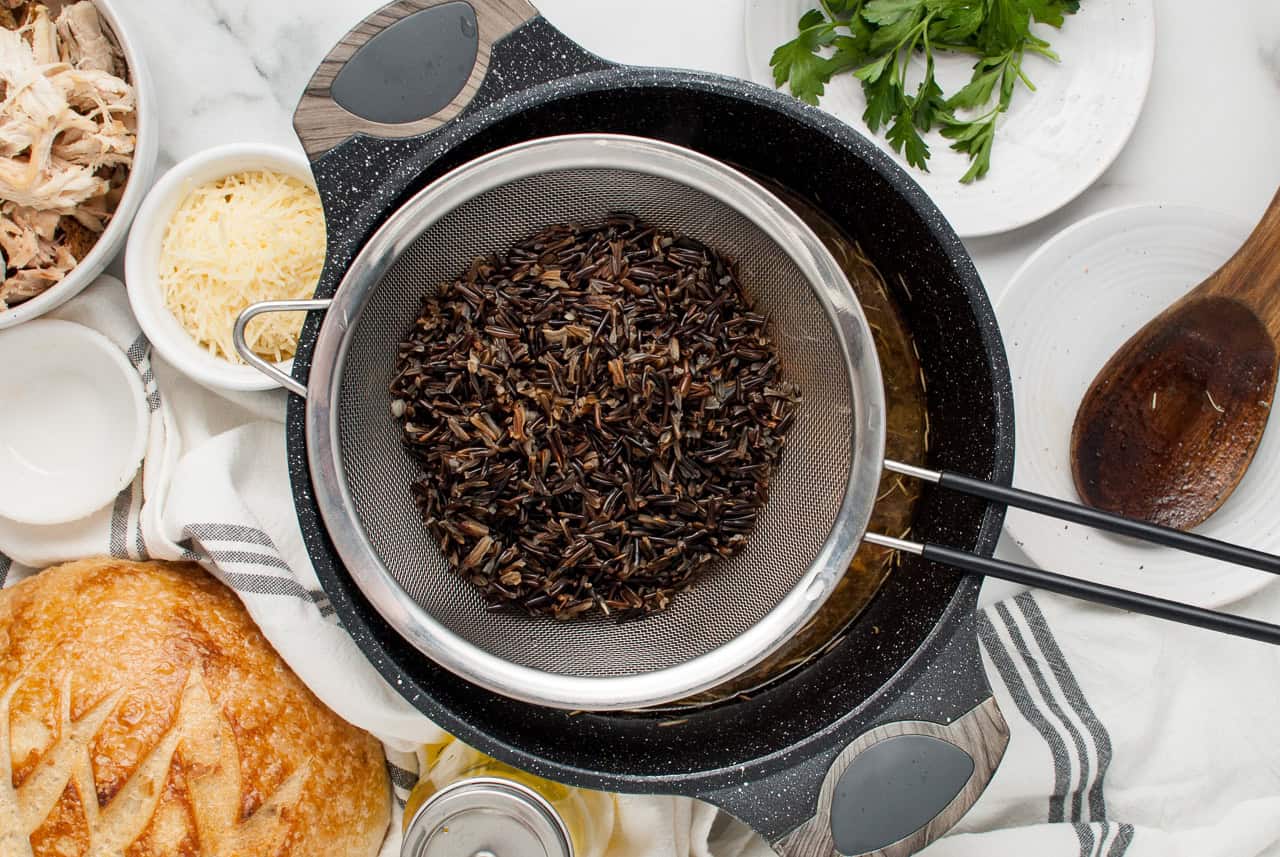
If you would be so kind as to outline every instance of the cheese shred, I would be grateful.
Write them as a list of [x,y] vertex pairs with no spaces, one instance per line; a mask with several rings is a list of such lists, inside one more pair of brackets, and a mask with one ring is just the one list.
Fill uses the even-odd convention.
[[[237,316],[250,304],[270,300],[312,298],[323,266],[326,242],[323,212],[317,193],[300,179],[270,171],[250,171],[235,174],[195,187],[176,210],[163,237],[160,259],[160,282],[167,307],[190,335],[210,352],[233,363],[243,363],[233,346],[232,331]],[[261,315],[248,325],[245,336],[252,351],[276,363],[294,357],[304,313],[272,313]]]

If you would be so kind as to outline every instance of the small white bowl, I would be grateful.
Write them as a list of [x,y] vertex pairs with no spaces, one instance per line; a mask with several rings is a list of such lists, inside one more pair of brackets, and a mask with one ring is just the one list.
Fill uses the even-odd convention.
[[141,378],[122,351],[101,334],[85,326],[61,320],[41,319],[0,334],[0,401],[5,404],[0,410],[0,516],[23,524],[46,525],[78,520],[109,504],[133,479],[145,452],[148,436],[148,408]]
[[93,248],[63,279],[39,295],[0,313],[0,330],[33,319],[62,305],[88,287],[106,267],[123,246],[136,212],[152,181],[159,145],[158,109],[150,75],[140,50],[129,37],[117,5],[121,0],[94,0],[95,6],[123,52],[137,99],[136,117],[137,125],[134,157],[121,202]]
[[[233,363],[217,356],[195,341],[167,307],[161,288],[158,269],[164,235],[173,214],[190,192],[201,185],[243,171],[269,170],[292,176],[315,188],[309,162],[302,155],[281,147],[262,144],[232,144],[207,150],[180,162],[157,182],[137,214],[126,252],[126,282],[131,306],[139,324],[155,349],[171,364],[202,385],[216,389],[239,391],[269,390],[279,385],[251,366]],[[292,360],[278,364],[286,374],[291,370]]]

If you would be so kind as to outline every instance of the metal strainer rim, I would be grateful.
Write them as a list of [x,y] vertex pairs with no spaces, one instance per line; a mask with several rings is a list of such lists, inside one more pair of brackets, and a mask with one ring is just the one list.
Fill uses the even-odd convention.
[[[317,335],[307,393],[306,434],[309,466],[316,499],[328,535],[353,580],[378,613],[411,645],[440,665],[468,681],[492,691],[530,703],[571,710],[619,710],[657,705],[705,691],[749,669],[784,643],[818,611],[845,572],[869,521],[884,455],[885,405],[879,364],[868,323],[840,266],[810,228],[787,206],[755,181],[717,160],[674,144],[624,135],[593,133],[541,138],[500,149],[458,167],[424,188],[392,214],[365,244],[344,275]],[[733,208],[769,235],[804,273],[834,328],[853,396],[850,478],[836,518],[819,554],[794,589],[755,624],[725,644],[676,665],[644,673],[606,678],[561,675],[513,663],[483,649],[444,626],[413,600],[381,562],[354,510],[340,452],[337,403],[348,347],[369,293],[419,236],[450,211],[490,189],[535,174],[592,167],[635,170],[685,184]]]

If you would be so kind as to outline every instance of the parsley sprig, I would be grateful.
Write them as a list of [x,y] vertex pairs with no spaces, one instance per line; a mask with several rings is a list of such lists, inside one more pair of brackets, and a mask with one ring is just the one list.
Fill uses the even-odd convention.
[[[862,84],[867,105],[862,117],[873,134],[884,130],[887,141],[912,165],[927,172],[930,150],[922,135],[937,127],[954,150],[967,154],[972,164],[960,181],[969,183],[988,174],[998,116],[1007,111],[1020,81],[1031,92],[1036,89],[1021,67],[1025,55],[1036,54],[1058,62],[1048,43],[1031,32],[1032,21],[1062,27],[1066,15],[1077,12],[1080,0],[819,0],[821,8],[808,11],[799,21],[797,38],[776,48],[771,59],[776,86],[787,85],[793,94],[808,103],[815,104],[833,77],[850,71]],[[948,97],[934,78],[936,51],[962,52],[976,57],[970,82]],[[908,67],[916,54],[924,56],[924,75],[914,87],[908,83]]]

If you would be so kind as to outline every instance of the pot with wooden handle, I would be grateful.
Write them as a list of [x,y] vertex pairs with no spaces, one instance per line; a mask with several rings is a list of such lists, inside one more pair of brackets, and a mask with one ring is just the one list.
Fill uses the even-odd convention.
[[[308,88],[297,122],[324,200],[329,232],[327,268],[314,304],[252,308],[241,320],[268,309],[329,307],[326,320],[309,319],[287,387],[307,397],[290,400],[289,441],[297,510],[318,573],[345,624],[370,658],[422,711],[484,751],[546,777],[602,790],[683,793],[713,802],[751,823],[785,855],[907,854],[940,836],[975,801],[994,771],[1009,737],[981,671],[973,630],[976,581],[943,571],[935,562],[1269,642],[1280,642],[1277,627],[990,559],[1004,503],[1271,571],[1280,569],[1279,558],[1008,488],[1012,446],[1007,367],[983,289],[956,238],[910,180],[858,134],[826,116],[748,84],[705,75],[616,67],[589,56],[535,16],[490,43],[481,34],[502,32],[515,7],[480,5],[402,0],[371,16],[336,49]],[[337,447],[360,449],[386,425],[360,422],[369,408],[339,408],[349,382],[385,389],[382,359],[369,359],[371,341],[390,354],[396,319],[383,312],[408,294],[401,258],[411,259],[434,222],[502,184],[482,184],[468,197],[465,180],[541,152],[585,151],[594,170],[614,169],[598,155],[659,149],[737,187],[745,181],[719,163],[728,160],[778,181],[858,235],[869,254],[896,283],[925,369],[934,437],[929,468],[889,461],[885,468],[959,492],[929,494],[915,524],[920,541],[865,533],[865,541],[903,551],[907,558],[863,615],[824,654],[759,693],[709,706],[683,706],[675,719],[659,711],[624,711],[620,701],[598,699],[587,713],[541,704],[499,676],[459,669],[446,650],[456,643],[408,592],[422,592],[421,555],[406,566],[402,548],[418,522],[356,519],[351,474],[385,500],[384,460],[351,470]],[[833,173],[773,157],[781,145],[822,153]],[[883,428],[855,397],[854,446]],[[523,684],[528,669],[490,658],[481,662]],[[396,291],[370,323],[367,307],[387,282]],[[434,57],[463,58],[444,64],[453,86],[439,83]],[[465,51],[431,43],[460,35],[468,42]],[[792,225],[788,231],[798,246],[814,236]],[[453,118],[441,125],[430,114],[443,108]],[[679,143],[684,155],[645,140]],[[780,212],[752,191],[763,211]],[[397,96],[392,91],[402,81],[416,82]]]
[[[665,711],[566,711],[513,699],[443,669],[398,627],[407,605],[361,586],[370,576],[335,545],[347,537],[316,500],[322,484],[307,426],[344,419],[327,392],[343,329],[360,325],[357,291],[370,287],[367,275],[403,248],[386,228],[394,221],[433,216],[429,206],[416,208],[438,179],[473,160],[522,141],[575,132],[600,131],[666,141],[770,177],[823,207],[843,228],[855,233],[900,291],[929,382],[931,422],[940,436],[929,463],[1008,482],[1012,457],[1012,410],[1004,354],[984,290],[959,241],[914,183],[873,145],[839,122],[784,95],[715,75],[614,66],[580,49],[522,2],[401,0],[365,18],[326,58],[308,86],[294,119],[324,201],[328,232],[326,268],[314,302],[303,331],[289,386],[288,444],[296,507],[314,566],[343,623],[386,679],[434,721],[490,755],[551,779],[602,790],[683,794],[710,801],[751,824],[784,855],[911,854],[945,832],[981,795],[1004,751],[1009,735],[984,676],[973,623],[978,581],[908,557],[859,619],[815,661],[758,693],[706,707]],[[999,532],[1002,506],[979,498],[927,497],[916,524],[919,532],[989,556]],[[821,152],[829,166],[813,171],[776,154],[795,147]]]

